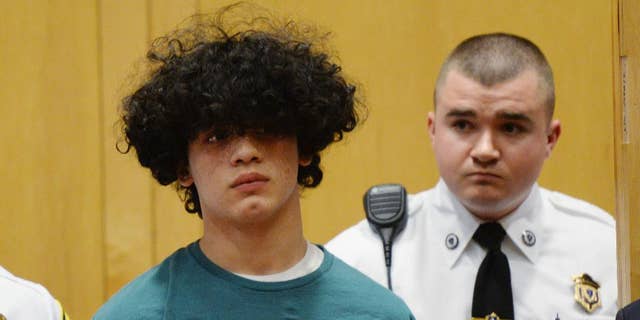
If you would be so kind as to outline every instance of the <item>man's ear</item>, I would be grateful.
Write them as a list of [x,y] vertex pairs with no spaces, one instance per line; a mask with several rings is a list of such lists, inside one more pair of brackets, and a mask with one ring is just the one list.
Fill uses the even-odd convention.
[[193,183],[193,178],[190,173],[188,166],[184,165],[182,165],[178,171],[177,178],[181,186],[186,188],[191,186]]
[[432,146],[434,142],[435,128],[435,114],[434,112],[430,112],[428,113],[427,122],[427,130],[432,144]]
[[547,134],[547,145],[546,156],[548,157],[550,156],[553,149],[557,143],[561,133],[561,125],[559,120],[552,120],[549,126],[549,128]]

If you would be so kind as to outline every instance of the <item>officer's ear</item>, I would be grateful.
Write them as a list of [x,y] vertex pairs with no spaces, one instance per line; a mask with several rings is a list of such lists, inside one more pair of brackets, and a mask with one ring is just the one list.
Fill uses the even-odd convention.
[[561,126],[561,124],[559,120],[552,120],[549,125],[547,132],[546,153],[546,157],[550,156],[553,149],[557,143],[559,138],[562,131]]
[[427,122],[427,130],[432,144],[432,146],[434,142],[435,130],[435,114],[434,112],[430,112],[428,113]]

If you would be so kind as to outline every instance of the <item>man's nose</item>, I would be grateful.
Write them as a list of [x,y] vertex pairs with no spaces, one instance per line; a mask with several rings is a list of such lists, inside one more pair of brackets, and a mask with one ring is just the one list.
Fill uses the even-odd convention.
[[231,158],[231,164],[235,166],[242,164],[247,164],[253,162],[259,162],[263,159],[260,151],[259,144],[255,136],[250,134],[246,134],[234,138],[233,147]]
[[497,146],[494,140],[494,135],[488,130],[481,133],[481,134],[476,141],[471,152],[471,156],[476,163],[483,165],[490,165],[495,163],[499,159],[500,155],[500,151]]

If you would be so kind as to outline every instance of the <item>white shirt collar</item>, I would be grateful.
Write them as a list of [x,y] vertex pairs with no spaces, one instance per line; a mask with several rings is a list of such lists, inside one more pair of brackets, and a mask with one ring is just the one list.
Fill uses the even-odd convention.
[[[514,245],[526,256],[529,261],[536,264],[539,254],[540,242],[545,240],[540,238],[543,234],[544,211],[542,199],[538,185],[534,184],[525,201],[513,212],[499,221]],[[528,233],[534,236],[532,245],[528,245],[523,237]]]
[[[439,233],[435,238],[442,239],[442,245],[445,250],[445,260],[450,268],[454,266],[471,241],[476,229],[483,221],[472,214],[464,207],[450,190],[441,178],[435,188],[435,197],[432,202],[436,209],[434,214],[439,215],[435,220],[439,224],[431,231]],[[539,255],[539,243],[530,246],[526,245],[523,239],[523,235],[527,230],[536,235],[542,235],[542,203],[538,185],[534,184],[529,194],[523,203],[513,212],[499,221],[507,233],[507,236],[526,258],[535,264]],[[445,240],[454,235],[458,244],[452,249],[447,249]],[[538,236],[537,242],[541,240]]]

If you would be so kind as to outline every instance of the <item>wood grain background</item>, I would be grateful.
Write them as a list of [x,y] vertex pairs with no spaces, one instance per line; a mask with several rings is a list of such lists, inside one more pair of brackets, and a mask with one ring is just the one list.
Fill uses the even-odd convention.
[[[131,74],[152,39],[170,30],[179,22],[195,12],[209,12],[231,1],[179,0],[33,0],[0,2],[0,44],[0,151],[0,172],[5,181],[0,187],[0,263],[17,275],[42,283],[60,300],[74,319],[87,319],[118,288],[178,248],[200,237],[200,219],[185,213],[174,189],[156,185],[132,154],[122,155],[115,150],[118,101],[130,90]],[[255,1],[281,14],[315,24],[333,33],[332,44],[348,77],[358,82],[370,112],[366,123],[324,154],[325,179],[318,189],[303,191],[303,210],[306,236],[320,244],[364,217],[361,207],[362,193],[374,183],[401,182],[413,193],[433,186],[439,177],[426,131],[426,115],[432,108],[432,89],[439,66],[449,51],[462,40],[474,34],[497,31],[512,32],[532,39],[546,54],[555,72],[557,97],[556,117],[564,124],[561,139],[539,180],[543,186],[585,199],[613,213],[616,207],[615,127],[616,67],[618,60],[618,1],[493,0],[483,1],[445,0],[416,1],[296,0]],[[632,296],[639,297],[638,278],[634,279]],[[635,259],[630,269],[639,270]]]

